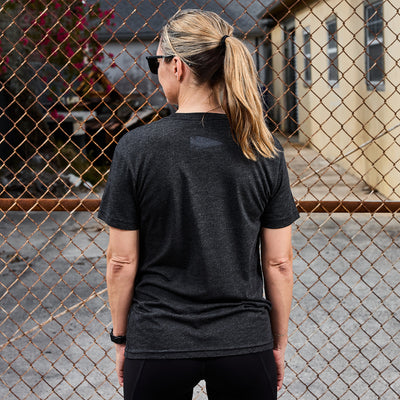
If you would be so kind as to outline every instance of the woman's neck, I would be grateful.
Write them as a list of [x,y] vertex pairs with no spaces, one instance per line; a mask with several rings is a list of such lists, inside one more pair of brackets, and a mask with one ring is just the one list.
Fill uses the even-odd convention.
[[194,86],[186,87],[185,90],[181,90],[178,99],[178,113],[215,113],[224,114],[224,110],[218,102],[217,98],[214,92],[209,87],[204,85],[205,86]]
[[223,109],[220,105],[217,105],[210,109],[211,108],[201,107],[196,105],[192,107],[186,106],[185,107],[179,106],[177,111],[175,112],[180,113],[214,113],[223,114],[225,113]]

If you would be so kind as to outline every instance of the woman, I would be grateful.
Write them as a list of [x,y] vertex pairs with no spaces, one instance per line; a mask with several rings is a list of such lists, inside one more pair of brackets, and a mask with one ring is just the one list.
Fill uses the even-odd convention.
[[[168,102],[179,105],[175,114],[126,134],[117,145],[99,215],[110,227],[110,238],[107,253],[107,282],[113,327],[110,338],[116,343],[116,370],[126,399],[150,400],[155,399],[191,400],[194,386],[204,378],[209,400],[229,399],[256,400],[275,399],[282,384],[293,278],[292,269],[291,225],[298,215],[289,186],[287,170],[281,146],[271,135],[264,122],[256,72],[251,55],[242,42],[233,36],[233,28],[214,13],[197,10],[184,10],[174,15],[162,30],[157,56],[148,58],[151,71],[157,73]],[[267,298],[263,296],[264,282]]]

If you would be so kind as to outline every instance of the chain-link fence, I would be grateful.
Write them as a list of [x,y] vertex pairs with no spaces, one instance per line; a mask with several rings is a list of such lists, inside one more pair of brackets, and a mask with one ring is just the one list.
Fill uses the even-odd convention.
[[[106,228],[95,216],[115,145],[123,133],[173,112],[146,67],[145,56],[156,53],[159,28],[180,8],[201,8],[217,12],[235,26],[236,34],[245,40],[259,70],[268,125],[284,146],[294,194],[302,215],[294,232],[296,280],[290,326],[285,384],[281,399],[397,399],[400,395],[400,317],[400,241],[399,234],[400,184],[399,91],[400,15],[396,0],[258,1],[254,0],[178,1],[93,1],[5,0],[0,7],[0,153],[1,261],[0,306],[0,396],[4,399],[111,399],[121,392],[114,372],[113,351],[107,333],[110,323],[105,287]],[[193,390],[195,399],[207,398],[203,381]]]

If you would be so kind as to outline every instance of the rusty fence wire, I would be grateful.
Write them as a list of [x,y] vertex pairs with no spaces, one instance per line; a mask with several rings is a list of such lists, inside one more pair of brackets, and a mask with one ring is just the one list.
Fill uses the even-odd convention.
[[[7,0],[0,4],[0,209],[0,399],[113,399],[122,394],[114,370],[114,351],[107,334],[110,324],[105,285],[105,251],[107,243],[107,227],[95,217],[115,146],[122,135],[136,127],[169,115],[175,109],[166,103],[155,76],[148,72],[145,57],[156,53],[159,31],[166,20],[180,8],[200,8],[215,11],[235,26],[235,34],[246,42],[257,66],[268,126],[284,145],[293,192],[302,216],[293,229],[295,285],[289,336],[286,375],[280,399],[396,399],[400,397],[400,218],[400,144],[399,91],[400,15],[397,0],[312,0],[119,1]],[[194,389],[193,399],[207,399],[203,380]]]

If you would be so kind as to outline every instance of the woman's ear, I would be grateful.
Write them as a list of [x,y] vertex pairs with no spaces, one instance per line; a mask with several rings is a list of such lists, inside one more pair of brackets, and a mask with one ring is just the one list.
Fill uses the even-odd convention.
[[185,73],[185,68],[184,64],[180,58],[178,57],[174,57],[173,61],[174,63],[174,69],[173,71],[176,78],[179,82],[182,81],[183,78]]

